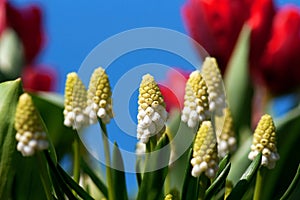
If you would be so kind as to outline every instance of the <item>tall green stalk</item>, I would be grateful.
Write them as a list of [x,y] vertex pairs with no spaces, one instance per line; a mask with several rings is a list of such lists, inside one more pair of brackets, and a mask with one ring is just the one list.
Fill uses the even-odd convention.
[[76,183],[79,183],[80,175],[80,142],[79,135],[77,134],[75,134],[75,137],[73,143],[73,151],[74,155],[73,162],[73,176]]
[[256,181],[255,186],[254,195],[253,199],[256,200],[261,200],[262,196],[262,195],[263,179],[266,171],[265,167],[261,166],[257,173],[256,177]]
[[113,189],[112,174],[110,166],[111,166],[110,153],[109,145],[108,140],[108,136],[106,126],[102,121],[103,120],[99,119],[100,126],[102,131],[101,130],[102,136],[102,137],[104,149],[106,163],[106,176],[108,188],[108,194],[109,200],[116,200],[116,198],[114,194]]

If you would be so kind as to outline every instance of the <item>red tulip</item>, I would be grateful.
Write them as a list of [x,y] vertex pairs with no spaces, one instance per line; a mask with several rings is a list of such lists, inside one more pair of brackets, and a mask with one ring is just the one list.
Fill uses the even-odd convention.
[[225,68],[230,57],[244,22],[248,19],[250,12],[251,4],[252,0],[189,0],[184,6],[182,10],[184,20],[192,37],[206,49],[210,55],[217,58],[222,73],[224,73]]
[[260,73],[258,74],[269,89],[275,94],[279,94],[289,92],[295,88],[300,86],[300,18],[300,8],[293,6],[288,6],[279,10],[274,19],[271,36],[268,42],[263,55],[262,54],[261,63],[258,67]]
[[14,29],[20,38],[22,42],[24,49],[25,59],[27,64],[32,63],[35,58],[40,51],[44,44],[45,38],[42,25],[42,13],[40,7],[34,5],[28,6],[24,8],[17,8],[7,2],[6,6],[7,20],[8,26]]
[[256,0],[252,5],[252,6],[249,18],[247,22],[251,29],[251,38],[250,43],[251,41],[250,54],[250,59],[251,65],[257,65],[258,61],[262,54],[265,46],[266,45],[271,34],[271,31],[273,19],[275,15],[275,9],[274,4],[272,0]]
[[6,15],[5,4],[5,0],[0,0],[0,38],[1,36],[1,35],[4,30],[6,26]]
[[169,71],[168,70],[167,79],[163,82],[159,83],[159,87],[161,91],[164,98],[164,100],[166,104],[166,108],[168,112],[172,110],[173,109],[182,109],[183,107],[184,98],[185,90],[185,84],[189,76],[189,72],[184,71],[179,69],[173,69]]
[[28,66],[24,68],[22,75],[23,86],[25,90],[30,91],[51,91],[54,89],[55,83],[56,74],[54,70],[52,68],[41,66]]

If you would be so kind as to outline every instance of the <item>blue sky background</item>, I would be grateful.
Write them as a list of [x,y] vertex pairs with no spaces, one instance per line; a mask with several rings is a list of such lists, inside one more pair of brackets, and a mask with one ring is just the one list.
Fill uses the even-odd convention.
[[[93,48],[106,39],[116,34],[126,30],[140,27],[160,27],[172,29],[184,33],[186,33],[181,15],[180,10],[186,0],[146,0],[112,0],[108,1],[100,0],[90,0],[86,1],[82,0],[75,1],[67,0],[62,1],[54,0],[14,0],[14,3],[22,5],[30,2],[40,4],[44,11],[45,30],[47,35],[47,43],[40,55],[38,59],[38,63],[48,64],[54,67],[58,73],[57,92],[63,93],[66,74],[73,71],[77,71],[85,58]],[[116,64],[121,64],[122,68],[114,72],[117,74],[127,70],[132,66],[152,62],[156,62],[161,63],[163,59],[165,64],[185,68],[189,68],[187,63],[166,53],[162,57],[159,52],[153,51],[149,57],[140,52],[133,54],[128,54],[127,59],[117,61]],[[132,150],[136,141],[135,138],[130,138],[121,132],[110,139],[114,140],[123,141],[119,146]],[[277,0],[279,6],[287,2],[296,4],[300,6],[300,0]],[[129,174],[127,176],[129,184],[134,188],[135,184],[135,176]],[[117,80],[119,76],[115,76],[110,73],[110,78],[113,85]],[[119,132],[119,128],[112,128],[113,132]],[[136,99],[136,92],[132,99]],[[135,115],[136,111],[130,114]],[[110,125],[115,127],[115,124]]]

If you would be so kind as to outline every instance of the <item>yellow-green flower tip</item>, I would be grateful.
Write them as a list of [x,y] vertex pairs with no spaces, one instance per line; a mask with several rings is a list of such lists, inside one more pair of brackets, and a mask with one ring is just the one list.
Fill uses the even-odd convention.
[[173,195],[171,194],[167,194],[164,199],[165,200],[173,200]]
[[210,111],[214,111],[215,115],[222,116],[223,114],[223,110],[226,106],[226,101],[222,78],[216,59],[212,57],[206,57],[204,62],[203,63],[201,72],[202,72],[203,77],[205,80],[208,88],[209,98],[209,107]]
[[182,111],[181,119],[182,121],[187,123],[188,126],[192,128],[196,126],[203,121],[208,119],[210,115],[209,109],[208,90],[205,80],[203,79],[201,74],[200,71],[196,70],[196,71],[192,72],[186,84],[184,100],[184,107]]
[[273,120],[271,116],[267,114],[266,114],[261,117],[261,118],[254,133],[253,140],[251,147],[251,151],[248,156],[249,160],[254,160],[254,159],[258,154],[260,151],[262,154],[262,158],[261,165],[265,166],[270,169],[274,168],[276,164],[276,161],[280,158],[278,153],[277,153],[275,128]]
[[46,134],[43,127],[40,116],[33,103],[32,99],[30,95],[24,92],[19,98],[16,110],[15,117],[15,128],[17,132],[16,135],[16,139],[18,142],[17,146],[17,150],[21,152],[23,156],[32,156],[37,151],[47,149],[49,145]]
[[138,113],[137,117],[138,121],[137,130],[137,138],[143,143],[147,143],[150,137],[154,135],[161,134],[165,129],[165,123],[167,119],[167,114],[163,97],[159,88],[153,77],[149,73],[143,76],[139,89],[138,106]]
[[217,136],[218,146],[219,157],[223,158],[226,154],[234,152],[236,148],[236,139],[234,131],[233,122],[233,121],[230,109],[228,107],[224,109],[224,111],[225,117],[223,127],[221,132],[217,132]]
[[87,92],[85,87],[82,82],[78,76],[75,72],[74,72],[67,74],[67,78],[65,86],[65,90],[64,111],[63,110],[64,118],[64,125],[70,127],[74,129],[79,129],[84,126],[88,125],[89,121],[89,117],[86,113],[87,99]]
[[90,79],[90,80],[87,97],[88,98],[87,102],[88,106],[87,112],[89,113],[90,123],[92,124],[97,122],[97,117],[101,118],[102,122],[105,123],[109,123],[111,118],[113,117],[112,106],[112,102],[111,95],[112,95],[109,81],[108,76],[103,68],[99,67],[99,68],[95,69]]
[[217,141],[214,129],[213,128],[212,123],[209,121],[203,121],[200,127],[196,136],[193,148],[193,158],[191,159],[191,163],[193,167],[191,174],[195,177],[199,177],[203,172],[209,178],[214,178],[218,169],[218,164],[219,160],[218,158]]

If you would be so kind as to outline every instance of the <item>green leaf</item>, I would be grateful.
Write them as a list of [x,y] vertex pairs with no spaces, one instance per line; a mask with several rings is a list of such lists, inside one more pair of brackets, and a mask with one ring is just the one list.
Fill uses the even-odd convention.
[[114,144],[113,150],[112,169],[111,169],[113,181],[113,185],[115,189],[115,191],[114,189],[115,194],[114,196],[119,200],[127,200],[128,198],[126,186],[126,183],[124,171],[124,166],[122,156],[120,151],[116,142]]
[[248,60],[249,56],[249,49],[250,29],[248,26],[244,26],[241,32],[235,48],[229,61],[225,76],[225,86],[227,94],[229,105],[231,109],[236,131],[238,131],[244,126],[250,127],[251,119],[251,115],[252,95],[253,91],[250,83],[249,72]]
[[[137,199],[140,200],[155,200],[159,199],[163,197],[163,187],[166,176],[168,172],[168,165],[165,166],[161,168],[161,166],[160,166],[162,162],[164,163],[169,161],[170,151],[169,149],[165,149],[164,147],[169,147],[167,146],[169,143],[169,139],[167,135],[163,133],[163,135],[158,142],[153,152],[150,153],[146,159],[145,167],[146,167],[142,182],[138,194]],[[161,149],[164,148],[163,150]]]
[[216,178],[215,179],[220,175],[227,166],[230,160],[231,155],[229,154],[227,154],[219,163],[219,169],[216,175]]
[[1,179],[0,190],[0,197],[4,199],[11,199],[13,182],[15,174],[16,174],[16,169],[18,165],[15,159],[18,153],[16,150],[16,144],[15,135],[16,133],[14,127],[14,119],[16,107],[18,100],[19,96],[22,92],[21,87],[21,83],[20,79],[16,79],[18,80],[5,82],[0,84],[0,108],[1,112],[0,117],[0,175]]
[[206,191],[205,194],[205,199],[212,199],[210,198],[220,190],[222,186],[225,186],[227,176],[230,170],[231,164],[232,163],[227,163],[225,167],[223,168],[218,173],[217,177],[215,178],[213,182]]
[[79,196],[86,200],[92,200],[93,198],[79,185],[66,173],[62,167],[58,164],[57,167],[58,172],[69,187],[73,189]]
[[169,188],[176,188],[181,194],[181,190],[183,187],[183,182],[185,175],[185,171],[188,166],[190,161],[188,161],[188,156],[190,148],[191,147],[194,140],[195,134],[196,133],[194,129],[189,128],[186,124],[186,123],[181,122],[181,113],[179,112],[174,111],[174,112],[170,114],[171,118],[170,117],[168,127],[170,131],[170,140],[171,148],[175,148],[175,151],[178,157],[178,159],[176,160],[170,165],[167,180],[168,180],[170,185]]
[[227,200],[232,200],[241,199],[245,193],[249,188],[250,182],[252,181],[256,174],[261,164],[261,161],[262,155],[260,152],[256,157],[251,163],[245,172],[240,179],[240,180],[232,190],[228,197],[227,196]]
[[299,164],[297,171],[297,172],[292,182],[289,187],[284,194],[280,199],[282,200],[286,200],[292,198],[292,195],[296,200],[296,197],[299,197],[300,191],[300,166]]
[[77,199],[73,193],[72,192],[70,188],[62,177],[62,176],[58,171],[56,167],[56,165],[53,161],[51,157],[51,156],[48,151],[44,151],[44,154],[47,160],[48,166],[49,164],[50,173],[53,173],[51,177],[54,179],[56,179],[52,182],[58,183],[62,190],[68,198],[69,199]]
[[197,200],[198,196],[198,189],[199,183],[198,185],[199,180],[191,175],[192,167],[192,166],[190,163],[191,158],[192,158],[193,151],[192,147],[189,151],[188,156],[186,161],[188,164],[186,165],[184,181],[181,195],[181,199],[184,200]]
[[108,191],[107,187],[102,181],[93,171],[85,161],[86,160],[82,159],[81,162],[80,161],[83,170],[91,179],[96,186],[102,193],[104,196],[104,197],[108,199]]

